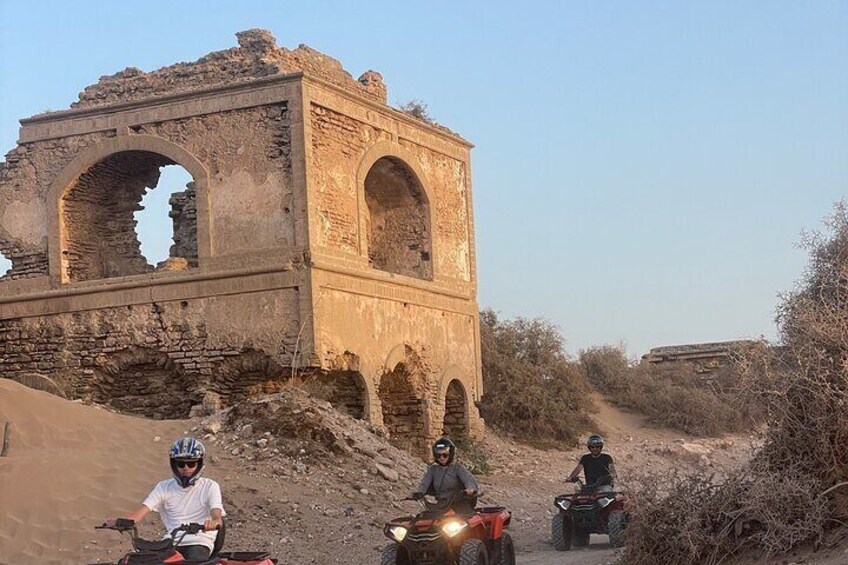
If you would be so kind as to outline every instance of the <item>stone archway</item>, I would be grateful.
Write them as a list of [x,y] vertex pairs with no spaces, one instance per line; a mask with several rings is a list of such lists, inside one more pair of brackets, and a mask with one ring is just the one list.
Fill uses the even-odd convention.
[[144,273],[153,270],[139,251],[134,215],[147,188],[157,185],[160,167],[178,165],[186,170],[193,180],[184,192],[174,194],[171,215],[173,219],[175,244],[171,256],[184,260],[187,267],[198,266],[212,255],[211,228],[208,199],[209,173],[199,160],[180,146],[158,137],[146,135],[129,135],[107,140],[86,149],[64,168],[51,185],[48,200],[48,253],[50,274],[62,282],[72,282]]
[[409,371],[405,364],[399,363],[393,370],[381,376],[378,392],[381,405],[383,424],[388,431],[390,440],[394,445],[411,453],[421,453],[426,451],[427,438],[426,425],[426,407],[421,384],[416,375]]
[[91,382],[90,397],[93,402],[108,405],[121,412],[136,414],[155,419],[185,418],[189,416],[191,407],[199,401],[198,392],[192,382],[166,354],[156,349],[133,347],[103,358],[94,371],[95,375]]
[[263,351],[255,350],[247,350],[240,354],[229,357],[215,366],[209,389],[220,397],[220,407],[226,407],[253,396],[278,392],[290,382],[291,376],[291,370],[283,367]]
[[368,391],[366,381],[358,371],[334,371],[327,373],[321,373],[305,379],[305,388],[312,394],[328,401],[338,410],[356,419],[364,420],[368,417],[370,408]]
[[445,394],[444,403],[443,434],[453,439],[467,436],[469,431],[468,404],[467,394],[463,385],[457,378],[450,381]]

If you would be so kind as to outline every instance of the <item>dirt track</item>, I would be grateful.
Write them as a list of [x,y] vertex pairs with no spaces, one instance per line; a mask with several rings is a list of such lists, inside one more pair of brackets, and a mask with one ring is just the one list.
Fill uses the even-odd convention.
[[567,565],[571,564],[578,565],[606,565],[614,562],[616,555],[621,552],[615,550],[609,545],[607,535],[592,535],[589,547],[563,552],[556,552],[552,546],[546,544],[531,548],[531,552],[519,552],[516,559],[517,565]]

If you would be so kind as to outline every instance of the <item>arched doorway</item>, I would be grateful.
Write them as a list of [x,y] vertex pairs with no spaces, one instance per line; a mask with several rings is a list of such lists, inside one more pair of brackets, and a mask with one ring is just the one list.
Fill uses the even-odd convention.
[[460,380],[454,379],[448,385],[445,397],[445,408],[443,424],[443,434],[451,438],[459,438],[468,435],[468,423],[467,398],[465,390]]
[[[157,188],[162,168],[178,164],[170,158],[155,152],[143,150],[127,150],[111,154],[86,169],[63,194],[61,200],[62,229],[61,262],[66,281],[73,282],[141,274],[157,269],[142,253],[137,226],[136,212],[143,210],[141,203],[149,189]],[[167,216],[159,219],[160,229],[169,230],[172,224],[173,233],[168,260],[163,263],[163,268],[178,270],[196,267],[198,263],[197,217],[195,185],[190,181],[184,191],[172,193],[169,198],[170,211]]]
[[365,199],[368,209],[366,229],[368,256],[371,266],[376,269],[421,279],[432,280],[430,205],[420,180],[406,163],[397,157],[386,156],[378,159],[370,168],[365,178]]
[[394,445],[411,453],[418,453],[426,449],[425,408],[423,399],[417,394],[413,376],[402,362],[392,371],[383,375],[381,379],[378,394],[381,403],[383,422],[389,433],[389,439]]

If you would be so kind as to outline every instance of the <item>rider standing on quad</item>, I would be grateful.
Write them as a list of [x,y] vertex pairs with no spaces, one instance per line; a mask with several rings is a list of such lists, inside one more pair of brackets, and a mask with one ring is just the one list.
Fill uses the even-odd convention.
[[[455,462],[456,446],[449,438],[442,438],[433,443],[432,450],[434,463],[429,466],[412,497],[416,499],[422,498],[428,494],[442,500],[453,499],[451,506],[458,514],[474,513],[474,502],[471,498],[477,494],[479,487],[475,477],[462,465]],[[461,495],[468,497],[463,499]]]
[[[586,486],[596,486],[597,492],[612,492],[612,485],[617,477],[612,456],[602,453],[604,445],[604,441],[602,437],[598,435],[591,435],[587,441],[587,445],[589,452],[581,457],[578,464],[571,473],[568,479],[571,482],[577,482],[579,473],[583,470],[585,475]],[[598,484],[608,478],[608,484]]]
[[[170,450],[170,462],[173,478],[159,482],[144,501],[141,507],[124,517],[139,523],[150,511],[159,512],[167,533],[186,523],[203,523],[206,530],[194,535],[186,535],[180,542],[179,551],[186,560],[200,560],[209,558],[211,554],[217,534],[217,529],[223,525],[224,512],[220,487],[214,480],[200,477],[204,469],[205,448],[201,442],[191,437],[183,437],[174,442]],[[108,519],[105,524],[113,527],[116,519]]]

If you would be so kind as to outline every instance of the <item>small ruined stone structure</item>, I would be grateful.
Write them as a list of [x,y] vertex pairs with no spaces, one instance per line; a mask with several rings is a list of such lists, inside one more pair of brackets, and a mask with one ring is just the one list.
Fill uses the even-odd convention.
[[[478,434],[483,428],[475,403],[482,393],[470,170],[470,144],[450,131],[388,107],[382,77],[371,70],[355,81],[336,60],[304,46],[282,49],[267,32],[252,30],[238,34],[238,47],[147,73],[130,67],[85,89],[70,109],[23,119],[19,142],[0,167],[0,249],[14,267],[0,281],[0,376],[22,380],[38,375],[68,396],[106,403],[125,411],[160,417],[184,417],[204,406],[227,405],[249,394],[277,390],[294,378],[304,380],[349,413],[385,426],[397,444],[422,453],[430,440],[443,434]],[[194,180],[170,199],[174,243],[168,260],[155,267],[141,254],[134,216],[146,191],[156,186],[162,166],[180,165]]]
[[642,362],[665,367],[678,367],[694,374],[703,375],[715,372],[732,364],[734,356],[757,343],[757,342],[748,340],[703,343],[656,347],[651,349],[648,353],[642,356]]

